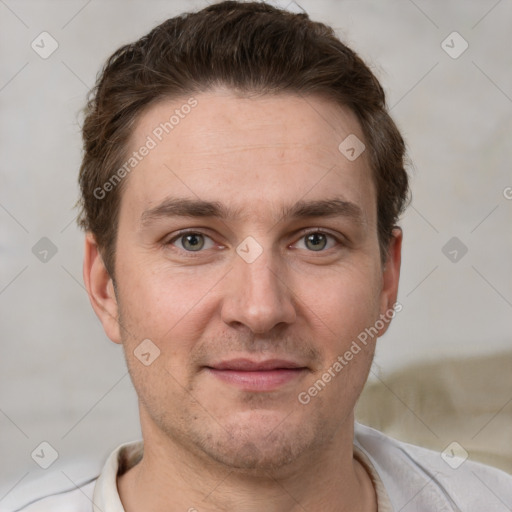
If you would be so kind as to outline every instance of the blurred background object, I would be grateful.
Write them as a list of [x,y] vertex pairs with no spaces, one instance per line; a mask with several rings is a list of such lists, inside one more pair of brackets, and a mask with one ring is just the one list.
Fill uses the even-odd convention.
[[373,427],[399,440],[433,449],[442,452],[454,441],[467,451],[469,459],[492,465],[512,474],[512,351],[494,355],[446,360],[424,363],[416,363],[404,369],[393,372],[381,379],[376,379],[367,384],[356,407],[356,417],[359,422]]

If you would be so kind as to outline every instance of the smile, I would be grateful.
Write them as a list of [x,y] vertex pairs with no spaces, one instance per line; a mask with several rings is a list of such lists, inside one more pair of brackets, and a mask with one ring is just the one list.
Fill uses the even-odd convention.
[[222,381],[246,391],[271,391],[300,378],[309,371],[307,367],[303,366],[291,361],[279,360],[269,360],[258,362],[245,359],[234,359],[236,360],[224,361],[205,368],[212,375]]

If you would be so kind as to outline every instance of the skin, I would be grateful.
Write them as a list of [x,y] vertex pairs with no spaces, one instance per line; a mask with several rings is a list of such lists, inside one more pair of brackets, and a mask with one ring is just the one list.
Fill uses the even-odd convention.
[[[182,511],[195,507],[198,511],[376,511],[376,496],[368,474],[353,457],[353,409],[369,373],[377,337],[373,338],[306,406],[298,401],[299,392],[307,391],[366,328],[373,325],[396,301],[400,267],[402,230],[394,229],[385,265],[381,262],[377,233],[376,194],[365,152],[353,162],[346,159],[337,147],[350,133],[365,141],[358,120],[352,112],[320,97],[291,95],[243,97],[223,88],[195,95],[199,105],[139,163],[123,183],[115,263],[115,286],[105,268],[93,235],[88,232],[85,243],[84,278],[92,305],[111,341],[123,344],[129,372],[138,395],[144,446],[144,460],[118,479],[118,488],[125,510]],[[234,357],[292,359],[305,368],[299,376],[271,391],[244,390],[215,376],[204,367]],[[234,218],[164,216],[140,222],[144,213],[170,197],[216,201],[236,211]],[[359,207],[359,219],[346,215],[293,218],[281,215],[281,209],[301,201],[322,200],[340,198]],[[154,128],[187,100],[162,100],[141,115],[130,143],[132,152],[141,146]],[[134,355],[134,349],[147,338],[159,348],[161,354],[147,367]],[[263,252],[250,264],[235,250],[250,235]],[[205,246],[196,252],[177,233],[185,228],[206,235],[192,240]],[[328,236],[317,235],[317,245],[309,244],[307,234],[317,229]]]

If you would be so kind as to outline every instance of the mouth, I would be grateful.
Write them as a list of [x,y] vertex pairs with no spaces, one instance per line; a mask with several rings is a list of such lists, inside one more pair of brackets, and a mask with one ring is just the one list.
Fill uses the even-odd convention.
[[205,367],[208,372],[217,379],[246,391],[270,391],[275,390],[304,376],[309,370],[309,368],[293,361],[278,359],[272,359],[261,361],[255,361],[248,359],[233,359],[231,360],[223,361]]

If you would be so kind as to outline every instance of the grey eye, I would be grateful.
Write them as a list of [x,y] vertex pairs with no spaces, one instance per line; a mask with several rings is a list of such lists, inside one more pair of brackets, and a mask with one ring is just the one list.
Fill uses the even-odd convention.
[[306,242],[306,247],[314,251],[320,251],[324,249],[327,244],[327,235],[322,233],[312,233],[305,236],[304,238]]
[[184,250],[192,252],[196,252],[201,250],[205,245],[205,235],[198,233],[188,233],[183,235],[182,235],[175,239],[175,242],[181,241],[179,244]]

